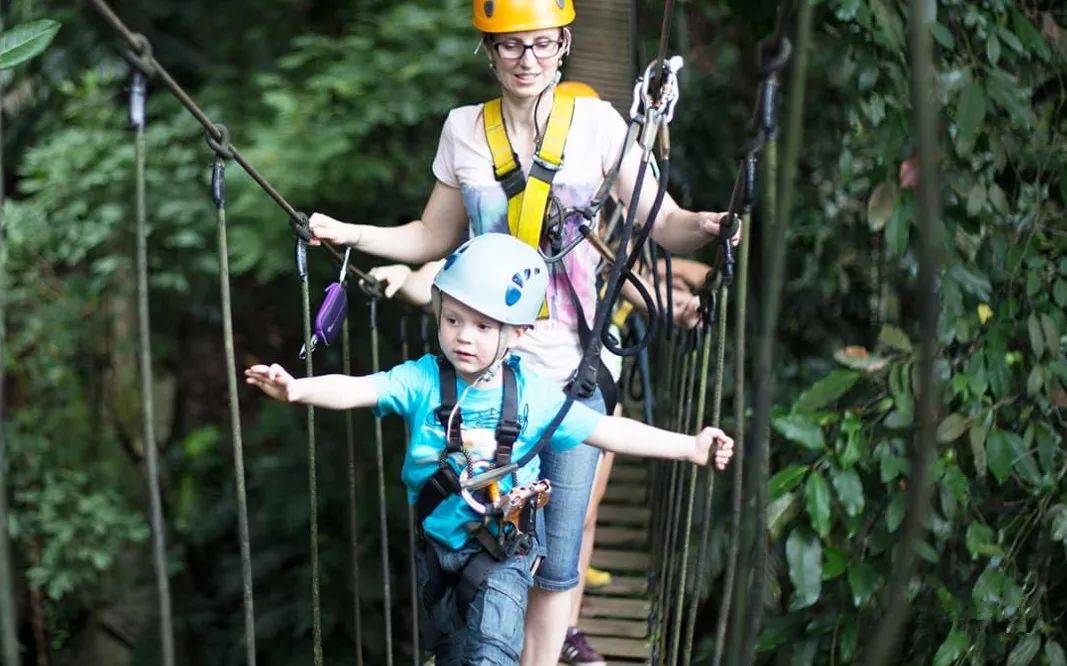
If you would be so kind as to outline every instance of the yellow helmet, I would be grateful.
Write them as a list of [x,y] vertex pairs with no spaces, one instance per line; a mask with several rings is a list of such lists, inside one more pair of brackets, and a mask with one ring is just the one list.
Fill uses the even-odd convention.
[[483,33],[499,33],[527,31],[566,26],[574,21],[575,15],[573,0],[473,0],[473,26]]
[[599,95],[594,88],[583,82],[567,80],[558,84],[556,88],[557,93],[561,93],[575,98],[584,97],[599,99]]

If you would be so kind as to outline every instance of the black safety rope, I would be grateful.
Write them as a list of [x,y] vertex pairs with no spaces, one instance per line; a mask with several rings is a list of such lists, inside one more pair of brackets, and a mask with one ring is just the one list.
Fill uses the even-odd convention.
[[[125,57],[148,75],[157,78],[197,120],[213,140],[221,142],[224,138],[219,132],[218,127],[173,78],[165,68],[153,57],[149,41],[142,35],[130,30],[103,0],[89,0],[93,7],[127,43],[132,51]],[[299,211],[282,196],[280,192],[246,159],[231,141],[225,148],[232,154],[232,158],[287,215],[294,233],[306,241],[310,239],[307,215]],[[353,265],[347,265],[349,273],[365,283],[370,290],[377,294],[381,293],[381,286],[378,280]],[[339,263],[342,259],[342,253],[324,240],[322,244]]]
[[162,657],[164,666],[174,666],[174,645],[169,584],[166,562],[166,548],[158,466],[158,452],[155,434],[155,418],[152,392],[154,385],[151,363],[151,345],[148,304],[146,195],[145,188],[145,120],[146,74],[136,69],[132,74],[129,114],[134,133],[136,205],[136,285],[138,309],[139,372],[141,399],[142,441],[145,457],[153,542],[153,551],[159,607]]
[[[316,435],[315,426],[315,408],[309,404],[306,408],[307,418],[307,448],[308,470],[310,551],[312,598],[313,666],[322,666],[324,659],[322,641],[318,539],[317,464]],[[307,241],[303,238],[298,236],[295,241],[295,255],[297,274],[300,284],[305,349],[311,349],[311,315],[308,276]],[[305,377],[314,377],[313,354],[307,353],[304,358],[305,362]]]
[[[386,665],[393,666],[393,655],[391,585],[389,559],[389,545],[387,521],[387,510],[385,480],[385,467],[383,451],[383,434],[381,417],[375,416],[375,444],[378,469],[379,513],[381,536],[381,559],[383,583],[383,603],[385,631]],[[380,371],[378,318],[377,313],[379,298],[368,290],[369,302],[369,320],[372,362],[372,372]]]
[[[354,636],[357,666],[363,666],[362,626],[361,615],[361,585],[359,561],[358,522],[358,508],[356,491],[357,481],[355,443],[355,434],[352,410],[345,410],[344,414],[346,438],[347,485],[349,510],[349,541],[352,584]],[[346,375],[352,375],[350,327],[349,320],[346,316],[342,324],[342,372]]]
[[[17,619],[9,539],[7,528],[8,523],[6,443],[4,409],[6,310],[7,287],[6,282],[6,233],[4,212],[5,198],[2,152],[0,150],[0,646],[0,662],[5,666],[17,666],[19,649],[17,627]],[[0,113],[0,146],[2,143],[2,113]],[[3,82],[0,80],[0,99],[4,98]],[[0,33],[3,27],[2,16],[0,16]]]
[[887,592],[885,609],[865,659],[867,666],[882,666],[893,659],[899,642],[900,631],[910,614],[905,592],[916,566],[916,546],[922,538],[932,491],[930,464],[936,445],[935,439],[938,381],[934,365],[937,352],[937,329],[940,307],[937,288],[943,231],[940,216],[940,199],[937,174],[937,119],[938,109],[935,94],[933,57],[926,3],[913,0],[910,4],[911,97],[913,111],[913,134],[916,138],[920,172],[917,213],[919,232],[919,274],[920,345],[918,369],[919,388],[916,407],[919,426],[910,450],[910,469],[907,512],[894,564],[894,573]]
[[[246,658],[247,666],[255,666],[256,660],[252,565],[242,435],[238,396],[237,373],[233,330],[225,205],[225,160],[231,156],[223,149],[217,150],[212,169],[211,190],[217,213],[218,231],[218,250],[220,273],[220,292],[229,407],[233,450],[233,459],[238,511],[238,529],[240,553]],[[219,127],[220,133],[224,136],[229,135],[226,127]],[[220,142],[223,147],[228,142]]]

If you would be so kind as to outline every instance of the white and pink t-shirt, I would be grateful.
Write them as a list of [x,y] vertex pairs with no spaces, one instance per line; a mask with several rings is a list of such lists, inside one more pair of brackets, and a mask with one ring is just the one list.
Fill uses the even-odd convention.
[[[499,182],[495,180],[491,153],[485,136],[482,117],[483,103],[452,109],[444,125],[433,165],[434,176],[446,185],[460,189],[468,216],[469,232],[473,236],[488,232],[508,233],[506,196]],[[588,204],[618,157],[626,134],[626,123],[610,103],[592,98],[576,98],[573,118],[564,151],[564,164],[553,180],[552,191],[564,208],[584,206]],[[550,282],[547,295],[550,319],[538,321],[533,331],[523,337],[517,352],[526,364],[544,377],[561,383],[567,380],[579,361],[581,353],[577,330],[578,315],[561,275],[557,273]],[[590,325],[596,306],[596,270],[600,255],[587,243],[580,243],[562,262]],[[580,215],[564,221],[564,243],[576,237]],[[533,154],[519,154],[522,171],[528,175]]]

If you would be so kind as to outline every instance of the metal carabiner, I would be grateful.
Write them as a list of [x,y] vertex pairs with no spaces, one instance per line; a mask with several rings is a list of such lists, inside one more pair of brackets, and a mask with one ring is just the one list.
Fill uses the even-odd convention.
[[[491,465],[489,461],[481,460],[464,467],[459,476],[460,486],[460,494],[468,506],[480,516],[495,515],[499,514],[499,507],[494,503],[484,503],[474,496],[470,483],[472,478],[479,478],[484,475],[478,472],[491,472]],[[487,486],[497,480],[494,479],[485,485]]]

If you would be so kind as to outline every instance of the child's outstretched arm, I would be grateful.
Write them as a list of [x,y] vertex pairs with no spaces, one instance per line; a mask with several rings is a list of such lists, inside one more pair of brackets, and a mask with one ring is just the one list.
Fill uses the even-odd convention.
[[301,403],[323,408],[340,410],[374,406],[378,399],[378,392],[373,380],[369,377],[361,377],[337,374],[296,379],[278,364],[266,365],[258,364],[245,369],[246,383],[260,388],[268,395],[276,400]]
[[688,460],[699,465],[706,465],[713,454],[715,467],[720,470],[725,468],[732,456],[733,450],[733,440],[720,429],[708,427],[695,436],[676,433],[650,426],[628,418],[605,416],[586,440],[591,445],[621,454]]

